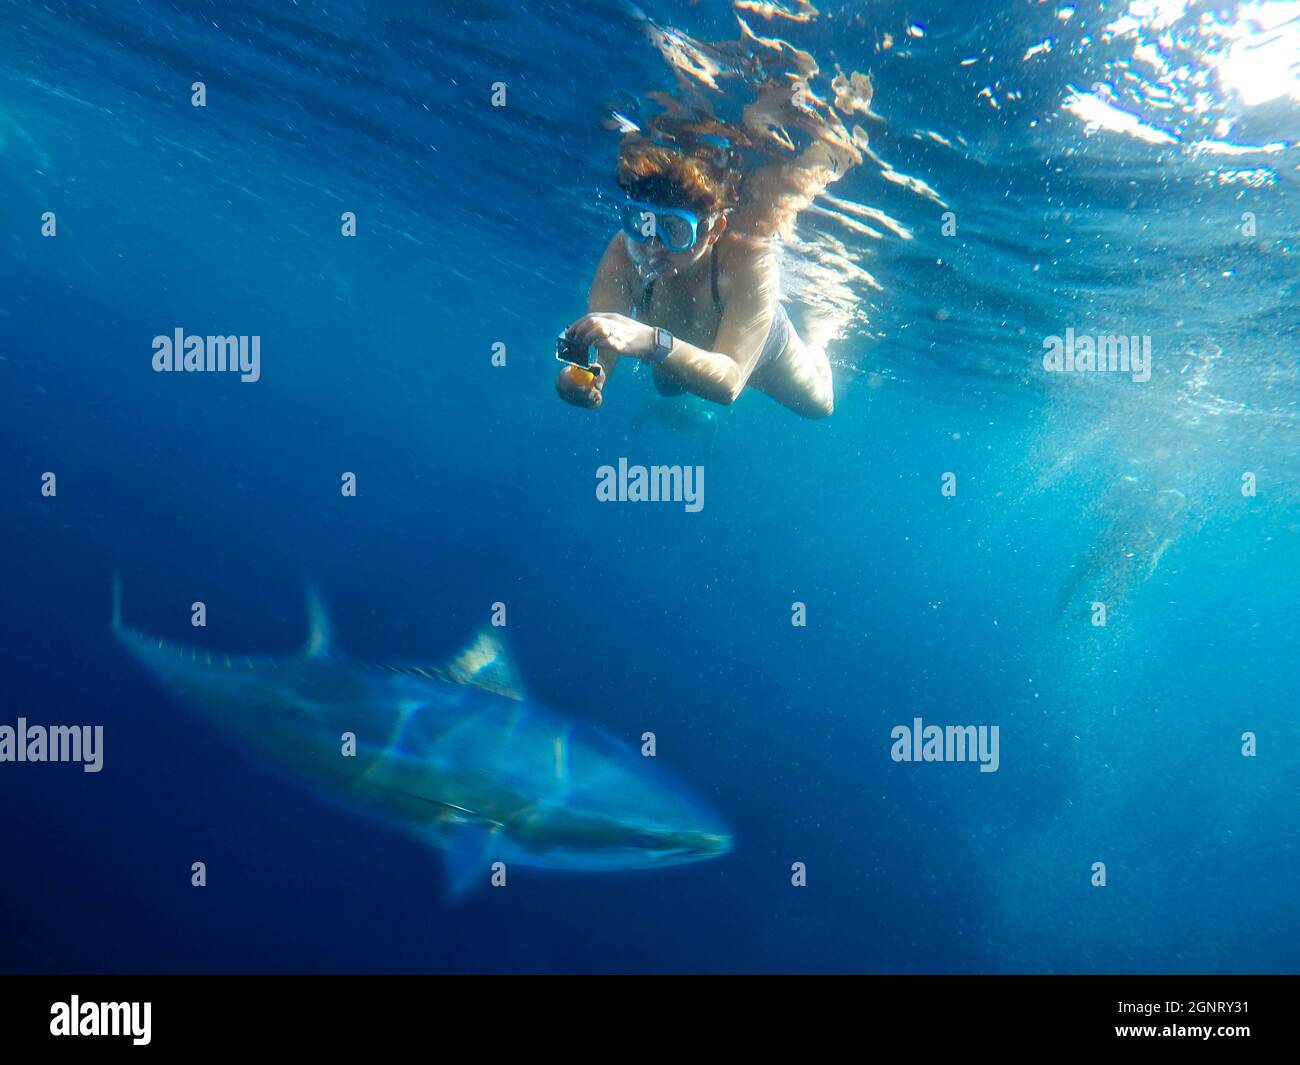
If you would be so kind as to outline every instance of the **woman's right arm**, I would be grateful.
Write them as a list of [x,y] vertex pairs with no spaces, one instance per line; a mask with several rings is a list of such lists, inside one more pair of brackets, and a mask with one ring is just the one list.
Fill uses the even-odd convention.
[[[599,263],[589,291],[587,306],[587,313],[612,313],[625,314],[632,308],[633,300],[630,280],[632,269],[621,230],[610,239]],[[557,390],[563,399],[575,405],[594,408],[599,406],[602,398],[601,391],[620,356],[608,349],[598,350],[597,359],[601,371],[592,387],[582,387],[576,384],[567,367],[561,370],[557,383]]]
[[[629,314],[633,306],[633,299],[630,278],[633,269],[627,253],[623,235],[620,230],[609,242],[601,259],[589,291],[586,313],[616,313],[622,315]],[[600,351],[597,358],[607,377],[620,357],[612,351]]]

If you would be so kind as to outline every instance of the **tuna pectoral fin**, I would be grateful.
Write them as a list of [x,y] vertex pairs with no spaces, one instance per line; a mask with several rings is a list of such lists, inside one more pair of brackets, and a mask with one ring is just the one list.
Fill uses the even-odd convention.
[[[479,820],[479,816],[476,812],[458,804],[398,788],[372,780],[362,779],[356,785],[358,792],[371,798],[376,798],[401,810],[413,820],[428,814],[428,807],[437,808],[434,824],[441,825],[461,821]],[[497,822],[483,821],[489,827],[500,827]]]
[[448,827],[436,842],[442,850],[448,883],[447,887],[448,901],[461,902],[479,888],[488,885],[495,872],[493,866],[499,859],[494,853],[499,825],[463,824]]

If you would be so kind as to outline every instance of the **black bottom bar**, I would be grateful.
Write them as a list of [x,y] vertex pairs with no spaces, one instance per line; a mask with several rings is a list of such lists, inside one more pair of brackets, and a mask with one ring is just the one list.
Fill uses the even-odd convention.
[[424,1044],[432,1055],[478,1046],[486,1053],[516,1046],[547,1056],[558,1049],[620,1054],[626,1049],[659,1046],[666,1053],[750,1044],[812,1048],[846,1040],[854,1046],[933,1048],[1070,1050],[1130,1044],[1180,1049],[1201,1045],[1247,1051],[1296,1045],[1295,1003],[1300,980],[1292,976],[992,977],[500,977],[385,976],[0,976],[0,1023],[7,1058],[14,1049],[102,1051],[111,1045],[135,1053],[188,1051],[231,1052],[258,1050],[380,1051]]

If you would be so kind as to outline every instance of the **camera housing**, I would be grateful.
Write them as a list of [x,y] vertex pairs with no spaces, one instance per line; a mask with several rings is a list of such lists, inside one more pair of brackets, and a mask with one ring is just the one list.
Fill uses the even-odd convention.
[[557,337],[556,360],[584,369],[589,370],[594,361],[590,353],[590,345],[584,346],[562,333]]

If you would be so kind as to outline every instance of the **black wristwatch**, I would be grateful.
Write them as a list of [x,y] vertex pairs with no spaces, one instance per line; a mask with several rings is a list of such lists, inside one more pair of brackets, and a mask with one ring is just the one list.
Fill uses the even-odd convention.
[[660,327],[656,327],[654,332],[656,345],[650,361],[657,364],[662,362],[673,350],[675,339],[669,331]]

